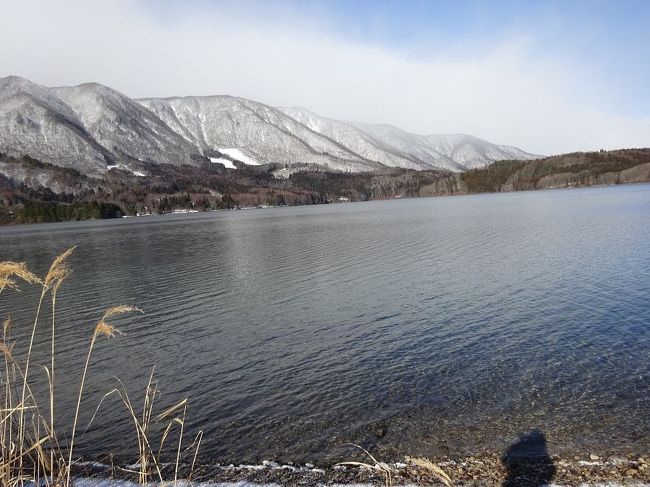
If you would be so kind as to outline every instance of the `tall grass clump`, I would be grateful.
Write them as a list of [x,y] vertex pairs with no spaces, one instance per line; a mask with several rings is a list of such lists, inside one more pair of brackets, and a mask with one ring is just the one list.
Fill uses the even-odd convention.
[[[412,457],[406,456],[405,460],[408,470],[413,470],[417,471],[419,480],[423,478],[436,483],[441,483],[447,487],[453,487],[452,480],[445,471],[436,464],[430,460],[425,458]],[[369,451],[356,444],[348,443],[348,444],[363,452],[369,459],[372,463],[367,462],[353,461],[340,462],[336,465],[361,467],[380,474],[384,477],[385,487],[392,487],[394,478],[400,473],[396,467],[385,462],[378,461]]]
[[[23,356],[16,356],[11,332],[14,325],[9,315],[3,319],[0,349],[4,362],[0,367],[0,486],[16,487],[31,483],[46,487],[62,486],[70,487],[73,482],[74,457],[83,394],[87,378],[91,372],[93,351],[101,338],[111,338],[124,334],[111,322],[121,315],[142,311],[131,305],[108,307],[94,327],[89,329],[89,341],[76,398],[71,431],[62,431],[62,426],[55,424],[56,398],[56,311],[58,291],[71,274],[69,260],[74,251],[73,246],[54,259],[45,276],[41,278],[30,271],[25,263],[0,262],[0,301],[6,292],[18,292],[21,284],[36,286],[40,291],[31,327],[28,331],[29,341]],[[142,415],[137,415],[124,385],[118,381],[120,386],[105,395],[118,394],[126,408],[126,416],[134,421],[139,455],[139,479],[142,484],[149,482],[154,474],[162,483],[163,477],[160,460],[165,442],[176,427],[178,439],[174,449],[176,460],[174,483],[178,480],[178,470],[182,452],[194,451],[192,463],[193,468],[202,435],[201,431],[189,447],[182,451],[182,444],[187,404],[186,399],[156,415],[154,411],[154,399],[159,391],[152,372],[147,386]],[[33,364],[33,349],[36,336],[42,333],[49,342],[48,364]],[[32,391],[38,370],[43,371],[47,384],[48,400],[44,409]],[[151,422],[158,422],[163,432],[159,445],[154,448],[149,437]],[[44,330],[41,315],[48,296],[51,307],[51,321]],[[66,438],[66,442],[60,442],[59,438]]]

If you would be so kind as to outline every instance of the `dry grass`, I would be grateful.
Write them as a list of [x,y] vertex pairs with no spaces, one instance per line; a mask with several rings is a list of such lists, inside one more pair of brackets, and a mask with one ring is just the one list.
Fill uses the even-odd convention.
[[338,463],[337,465],[362,467],[370,470],[374,470],[384,475],[386,487],[390,487],[392,484],[392,479],[396,471],[391,466],[384,462],[380,462],[371,454],[367,450],[360,446],[352,443],[348,444],[353,446],[365,453],[366,456],[372,460],[372,464],[369,463],[352,461]]
[[[393,479],[400,473],[396,468],[387,463],[378,461],[374,456],[361,446],[351,443],[347,444],[362,451],[373,463],[353,461],[343,462],[336,464],[338,465],[362,467],[379,473],[384,476],[386,487],[391,487],[393,484]],[[406,456],[405,460],[409,467],[418,471],[434,482],[439,482],[448,487],[452,487],[453,483],[451,479],[444,470],[430,460],[425,458],[418,458]]]
[[[91,369],[93,351],[100,337],[111,338],[124,335],[111,321],[127,313],[143,313],[140,309],[128,304],[107,308],[92,330],[80,381],[72,428],[67,445],[60,446],[54,420],[56,401],[55,387],[56,345],[56,303],[58,290],[71,274],[68,262],[74,251],[74,246],[55,258],[43,279],[29,271],[24,263],[0,262],[0,298],[4,291],[19,291],[19,282],[40,287],[40,293],[31,330],[29,344],[24,358],[15,356],[11,337],[12,321],[7,316],[2,323],[2,338],[0,342],[0,353],[4,359],[4,366],[0,365],[0,482],[3,487],[20,487],[29,482],[45,487],[71,486],[75,447],[82,399],[87,377]],[[156,480],[164,483],[161,460],[165,446],[173,439],[175,460],[172,482],[177,485],[181,460],[185,454],[191,455],[190,481],[203,435],[201,430],[188,447],[183,448],[188,401],[184,399],[156,414],[154,405],[160,392],[152,370],[145,392],[141,412],[137,412],[124,384],[118,379],[119,386],[107,392],[97,406],[87,428],[93,423],[105,398],[115,394],[119,397],[134,428],[138,448],[137,473],[141,486]],[[51,298],[50,360],[48,366],[39,366],[45,373],[49,389],[48,414],[43,415],[31,388],[30,369],[34,340],[37,333],[41,311],[47,295]],[[343,462],[339,464],[367,468],[383,475],[387,487],[391,486],[397,471],[393,466],[379,461],[366,450],[357,445],[352,445],[364,453],[372,462]],[[426,474],[430,478],[447,486],[453,485],[451,479],[441,468],[427,459],[406,457],[406,461],[410,467]],[[152,444],[152,427],[155,423],[162,432],[156,446]]]
[[[0,262],[0,298],[4,291],[19,291],[19,282],[40,287],[40,293],[31,330],[28,347],[24,357],[16,357],[11,337],[12,322],[9,316],[2,322],[2,338],[0,342],[0,352],[5,364],[0,368],[0,486],[17,487],[29,482],[46,487],[62,486],[69,487],[72,482],[72,472],[81,404],[87,377],[92,367],[92,353],[100,337],[112,338],[123,334],[111,321],[126,313],[143,312],[134,306],[122,305],[108,308],[90,332],[90,340],[80,381],[74,418],[68,444],[63,446],[59,444],[54,415],[56,404],[55,384],[56,348],[56,303],[58,291],[71,274],[69,260],[74,251],[72,247],[54,259],[46,275],[42,279],[30,271],[24,263]],[[193,452],[192,469],[203,433],[198,435],[188,448],[182,450],[187,403],[186,399],[156,415],[154,413],[154,401],[159,392],[152,373],[146,390],[142,414],[138,416],[123,384],[106,395],[116,393],[121,397],[129,417],[134,421],[139,451],[139,479],[142,484],[148,483],[154,473],[162,483],[163,477],[160,467],[160,459],[165,442],[175,430],[178,437],[174,450],[176,458],[174,484],[177,480],[181,453]],[[50,356],[48,365],[31,363],[34,341],[39,329],[41,311],[48,295],[51,300]],[[43,414],[32,391],[30,370],[39,365],[44,374],[49,388],[48,414]],[[156,452],[152,447],[148,436],[152,421],[160,423],[164,433]],[[100,402],[93,418],[99,410]]]
[[18,290],[16,278],[31,284],[41,284],[42,282],[37,276],[29,271],[25,263],[18,263],[7,261],[3,262],[0,262],[0,294],[6,288]]
[[435,479],[441,482],[445,485],[450,487],[454,484],[451,479],[444,470],[430,460],[425,458],[417,457],[408,457],[408,455],[405,459],[407,463],[417,468],[426,472]]

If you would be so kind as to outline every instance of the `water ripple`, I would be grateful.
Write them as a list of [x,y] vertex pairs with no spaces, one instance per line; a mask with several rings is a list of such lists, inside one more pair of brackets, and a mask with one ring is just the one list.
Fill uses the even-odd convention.
[[[281,450],[294,457],[324,450],[330,437],[354,438],[374,423],[397,424],[409,430],[409,442],[430,442],[426,432],[459,437],[453,448],[472,448],[515,428],[540,427],[567,446],[585,444],[596,450],[650,436],[650,271],[650,213],[649,185],[295,208],[149,219],[15,227],[0,230],[1,259],[24,260],[43,273],[52,257],[72,244],[80,245],[73,259],[74,275],[61,289],[58,308],[60,421],[69,421],[83,360],[94,324],[107,306],[132,302],[147,313],[119,320],[128,337],[98,344],[83,403],[90,411],[119,376],[138,398],[154,365],[166,405],[181,397],[190,396],[190,432],[205,428],[204,454],[257,459]],[[111,402],[95,428],[87,434],[79,450],[93,453],[132,448],[119,440],[131,427],[119,404]],[[0,313],[12,312],[23,348],[36,294],[28,289],[20,294],[2,294]],[[49,335],[37,334],[35,360],[46,361]],[[99,434],[108,427],[114,435]]]

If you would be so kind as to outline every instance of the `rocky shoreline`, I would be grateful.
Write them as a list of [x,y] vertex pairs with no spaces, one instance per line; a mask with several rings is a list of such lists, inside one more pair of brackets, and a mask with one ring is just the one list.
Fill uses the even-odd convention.
[[[506,487],[554,485],[565,486],[604,485],[650,485],[650,456],[611,456],[604,458],[593,454],[572,457],[520,458],[505,465],[502,458],[497,455],[477,456],[454,460],[447,458],[437,459],[435,463],[445,471],[455,486],[490,487],[502,486]],[[334,465],[321,467],[308,463],[303,465],[281,464],[271,461],[265,461],[259,465],[205,465],[197,466],[191,476],[191,480],[198,483],[218,484],[247,482],[257,484],[298,485],[306,487],[341,484],[385,485],[386,478],[382,467],[371,468],[352,466]],[[410,462],[381,464],[391,470],[392,485],[444,485],[430,471]],[[77,476],[105,480],[109,478],[138,481],[132,466],[125,468],[97,463],[85,463],[78,466]],[[162,474],[173,479],[173,465],[166,465]],[[191,474],[187,468],[182,468],[180,474],[181,478],[188,478]]]

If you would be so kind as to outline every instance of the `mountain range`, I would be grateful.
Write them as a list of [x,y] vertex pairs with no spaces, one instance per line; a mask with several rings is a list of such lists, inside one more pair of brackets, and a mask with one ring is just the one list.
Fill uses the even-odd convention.
[[234,168],[236,162],[252,165],[278,163],[288,167],[310,165],[331,171],[362,172],[393,168],[403,168],[419,170],[442,169],[458,172],[485,166],[496,160],[531,160],[539,157],[514,147],[494,144],[469,135],[459,134],[417,135],[393,126],[341,121],[323,117],[299,107],[273,107],[251,100],[230,96],[210,96],[134,99],[104,85],[88,83],[72,87],[45,87],[16,76],[0,78],[0,153],[14,157],[28,156],[53,165],[71,168],[88,175],[101,176],[114,166],[139,174],[143,164],[195,165],[210,161]]

